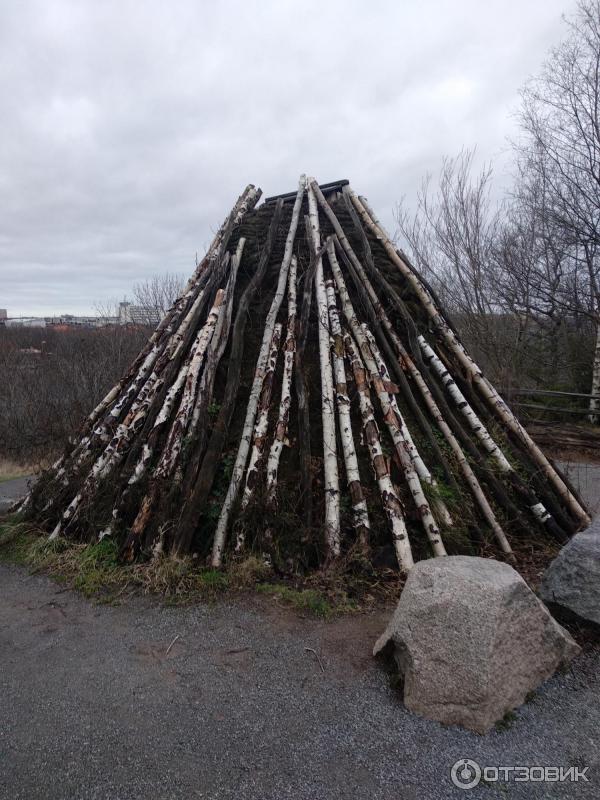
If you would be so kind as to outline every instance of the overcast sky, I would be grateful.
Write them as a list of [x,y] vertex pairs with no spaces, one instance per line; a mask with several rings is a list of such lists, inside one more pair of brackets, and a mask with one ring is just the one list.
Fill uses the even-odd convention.
[[268,195],[294,190],[300,173],[306,171],[322,182],[347,177],[392,228],[394,204],[404,195],[411,201],[424,174],[438,170],[442,156],[477,144],[479,157],[494,160],[499,188],[507,182],[506,138],[514,133],[519,86],[537,71],[548,49],[564,36],[561,14],[573,11],[573,0],[390,0],[386,2],[307,0],[125,2],[72,0],[16,1],[0,3],[0,305],[13,314],[90,313],[96,304],[124,298],[135,282],[167,270],[188,274],[243,187],[253,181]]

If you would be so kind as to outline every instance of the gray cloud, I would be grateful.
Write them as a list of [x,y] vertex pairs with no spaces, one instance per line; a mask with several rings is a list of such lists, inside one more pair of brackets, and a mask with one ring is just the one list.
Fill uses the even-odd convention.
[[1,4],[0,11],[0,152],[0,304],[12,313],[89,312],[96,303],[126,295],[134,282],[167,270],[187,273],[246,182],[255,182],[268,194],[293,190],[300,172],[308,171],[322,182],[347,176],[392,227],[392,208],[403,195],[412,198],[424,173],[437,170],[442,156],[476,144],[480,159],[496,159],[498,184],[506,180],[505,138],[516,130],[512,116],[520,85],[538,69],[548,48],[562,37],[561,13],[572,10],[573,0],[458,0],[407,0],[366,4],[355,0],[279,2],[94,2],[57,0]]

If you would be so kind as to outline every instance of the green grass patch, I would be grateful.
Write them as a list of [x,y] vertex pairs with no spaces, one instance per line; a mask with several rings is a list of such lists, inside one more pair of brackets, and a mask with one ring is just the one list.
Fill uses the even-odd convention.
[[327,619],[334,613],[335,609],[322,593],[314,589],[304,589],[300,590],[291,588],[284,585],[265,583],[256,585],[256,589],[259,593],[268,595],[282,601],[300,611],[307,612],[316,617]]
[[380,576],[359,552],[348,554],[337,568],[298,579],[299,585],[274,581],[274,570],[261,556],[251,553],[244,558],[230,558],[226,570],[212,569],[193,557],[180,558],[166,555],[132,564],[119,561],[119,543],[110,537],[91,543],[81,543],[60,537],[50,541],[46,533],[14,517],[0,524],[0,562],[18,564],[36,572],[44,572],[62,584],[80,592],[87,597],[106,603],[120,602],[130,594],[150,594],[163,597],[170,605],[215,600],[227,593],[255,592],[269,596],[297,611],[323,620],[337,614],[355,612],[365,605],[371,605],[377,597],[397,596],[399,592],[397,577],[391,570]]
[[59,581],[89,597],[105,602],[113,602],[127,590],[150,594],[158,594],[168,598],[169,602],[188,602],[194,600],[215,599],[230,587],[228,575],[217,570],[200,568],[192,558],[161,557],[145,563],[125,564],[118,561],[119,548],[116,542],[108,537],[89,545],[70,541],[61,537],[51,540],[26,524],[13,520],[9,520],[0,526],[0,561],[22,565],[34,571],[44,571]]

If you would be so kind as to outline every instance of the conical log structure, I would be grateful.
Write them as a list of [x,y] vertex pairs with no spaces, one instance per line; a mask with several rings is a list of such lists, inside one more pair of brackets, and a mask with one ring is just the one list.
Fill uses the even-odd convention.
[[62,457],[42,476],[20,510],[56,537],[62,535],[85,540],[114,536],[125,559],[192,552],[218,567],[226,559],[251,551],[267,556],[279,570],[308,570],[331,564],[353,552],[375,560],[389,549],[404,572],[419,558],[474,551],[482,543],[511,559],[520,539],[566,538],[589,522],[588,512],[567,480],[535,444],[466,350],[432,290],[395,246],[367,202],[342,181],[321,186],[302,175],[296,192],[258,202],[262,192],[249,185],[235,204],[186,287],[121,380],[94,409]]

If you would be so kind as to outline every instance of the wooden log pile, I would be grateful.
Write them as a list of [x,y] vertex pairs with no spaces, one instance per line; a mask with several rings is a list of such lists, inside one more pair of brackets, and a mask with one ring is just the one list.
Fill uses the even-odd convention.
[[254,551],[283,571],[305,571],[336,563],[355,552],[373,560],[388,547],[404,572],[419,558],[475,551],[484,543],[513,559],[514,543],[525,537],[565,539],[590,521],[587,509],[563,475],[535,443],[465,349],[434,293],[395,245],[364,198],[358,196],[346,182],[320,185],[302,175],[296,192],[257,204],[262,193],[250,184],[239,197],[187,285],[126,374],[89,415],[61,458],[42,476],[19,511],[55,536],[67,536],[86,541],[109,536],[118,540],[123,559],[152,558],[162,553],[195,554],[215,567]]

